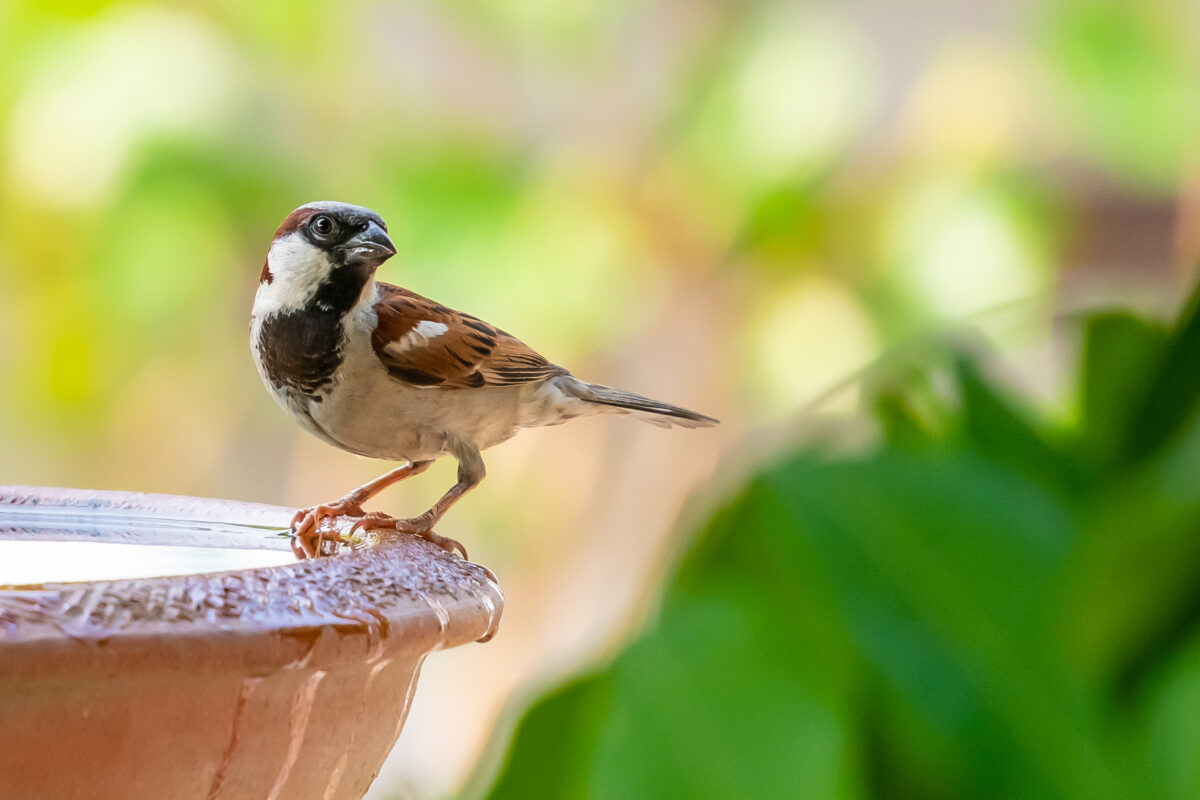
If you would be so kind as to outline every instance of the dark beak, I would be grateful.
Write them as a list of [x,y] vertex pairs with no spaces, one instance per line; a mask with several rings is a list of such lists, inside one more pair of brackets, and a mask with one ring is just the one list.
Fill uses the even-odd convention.
[[368,223],[366,228],[345,242],[341,247],[345,254],[347,263],[358,262],[373,262],[376,266],[389,258],[397,252],[392,242],[383,229],[373,221]]

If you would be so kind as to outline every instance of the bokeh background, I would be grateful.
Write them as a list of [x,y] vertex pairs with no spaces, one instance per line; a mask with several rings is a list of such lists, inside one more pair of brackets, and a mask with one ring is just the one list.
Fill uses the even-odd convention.
[[[170,492],[299,505],[330,499],[387,467],[335,451],[301,432],[264,393],[247,351],[248,312],[271,231],[294,206],[320,198],[370,205],[387,219],[399,251],[380,276],[497,323],[580,375],[712,413],[725,423],[713,432],[666,432],[613,418],[530,432],[488,454],[489,477],[442,526],[500,575],[508,597],[504,629],[494,642],[430,657],[405,734],[372,790],[372,797],[441,797],[487,786],[523,708],[549,686],[610,659],[658,613],[658,599],[686,541],[762,466],[819,438],[829,456],[882,446],[870,418],[913,386],[945,384],[944,343],[970,338],[971,352],[1032,410],[1051,441],[1087,416],[1077,383],[1083,310],[1112,302],[1164,321],[1181,308],[1200,247],[1200,6],[1185,0],[707,2],[703,0],[474,0],[459,2],[0,2],[0,482]],[[871,780],[911,755],[924,796],[971,796],[970,763],[938,779],[935,738],[914,738],[909,753],[839,761],[839,778],[803,796],[853,796],[911,784]],[[380,498],[390,512],[422,509],[452,483],[453,465],[445,464]],[[976,759],[987,776],[1008,764],[986,725]],[[628,786],[589,787],[573,796],[640,796]],[[957,522],[988,511],[930,501]],[[1087,759],[1049,785],[1059,790],[1087,771]],[[873,366],[918,353],[877,382]],[[889,503],[878,499],[874,528],[887,529]],[[980,424],[1003,440],[1010,431],[990,417]],[[1167,722],[1161,740],[1188,752]],[[781,690],[766,706],[787,708],[793,696]],[[705,624],[739,628],[738,618],[717,616]]]

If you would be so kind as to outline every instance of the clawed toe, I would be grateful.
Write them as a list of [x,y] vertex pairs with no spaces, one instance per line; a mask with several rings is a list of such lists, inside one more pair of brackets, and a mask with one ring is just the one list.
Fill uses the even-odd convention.
[[431,522],[428,518],[422,517],[407,519],[399,519],[377,512],[365,515],[354,524],[344,537],[361,547],[370,534],[377,532],[385,534],[394,533],[404,533],[418,536],[451,553],[458,552],[464,559],[468,558],[466,549],[461,543],[451,538],[440,536],[431,530]]
[[293,553],[298,560],[305,560],[316,558],[319,553],[320,542],[319,537],[315,538],[309,535],[305,535],[293,533],[290,544]]
[[323,545],[326,541],[335,542],[340,539],[335,532],[321,530],[314,524],[309,524],[299,531],[293,531],[291,539],[291,548],[298,560],[308,560],[324,555]]
[[465,547],[456,540],[436,534],[432,529],[434,521],[425,516],[408,519],[396,520],[395,526],[398,531],[418,536],[434,544],[444,550],[451,553],[458,552],[464,560],[469,560]]
[[[299,510],[292,519],[292,550],[299,560],[315,558],[322,555],[325,541],[338,543],[349,542],[355,548],[367,547],[380,537],[371,534],[404,533],[418,536],[451,553],[459,553],[464,560],[469,559],[465,547],[456,540],[436,534],[432,529],[435,520],[428,515],[407,519],[398,519],[379,512],[365,513],[357,503],[344,499],[331,504],[315,506]],[[323,527],[324,521],[343,516],[358,517],[348,530],[341,532]]]
[[447,537],[441,536],[430,530],[416,532],[416,535],[427,540],[444,550],[450,553],[458,552],[464,560],[469,560],[467,552],[464,546],[457,540]]
[[322,555],[322,542],[327,541],[339,541],[340,537],[336,534],[322,530],[322,524],[327,520],[342,516],[361,516],[365,513],[358,504],[344,498],[331,504],[322,504],[297,511],[291,522],[292,537],[291,542],[293,552],[299,560],[310,559]]
[[355,547],[363,547],[371,543],[371,534],[377,531],[394,531],[396,520],[389,515],[379,512],[372,512],[364,515],[353,524],[343,537]]

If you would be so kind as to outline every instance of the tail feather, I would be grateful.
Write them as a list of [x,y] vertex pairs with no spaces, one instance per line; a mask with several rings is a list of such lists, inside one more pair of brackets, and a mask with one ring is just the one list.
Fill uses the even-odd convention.
[[633,393],[598,384],[588,383],[574,378],[567,386],[559,385],[578,398],[599,405],[617,409],[617,413],[629,413],[644,421],[663,427],[677,426],[687,428],[709,427],[718,424],[718,420],[684,408],[655,400]]

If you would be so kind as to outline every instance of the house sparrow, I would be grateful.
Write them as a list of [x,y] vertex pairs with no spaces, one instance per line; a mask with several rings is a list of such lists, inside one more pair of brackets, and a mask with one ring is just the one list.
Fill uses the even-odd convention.
[[[483,479],[485,472],[481,451],[511,438],[520,428],[560,424],[575,417],[603,413],[627,414],[659,426],[704,427],[718,422],[710,417],[635,394],[580,380],[504,331],[407,290],[374,279],[376,268],[396,253],[383,220],[368,208],[333,202],[315,202],[296,208],[279,227],[266,257],[252,311],[250,344],[256,365],[271,394],[305,429],[328,443],[358,455],[407,463],[335,501],[298,511],[292,522],[292,547],[300,559],[322,554],[324,541],[342,541],[324,522],[340,515],[359,518],[345,537],[352,539],[358,530],[416,533],[450,551],[466,552],[459,543],[433,533],[434,527],[453,504]],[[388,486],[426,470],[436,458],[448,455],[458,460],[457,483],[425,513],[407,520],[364,511],[361,504]]]

